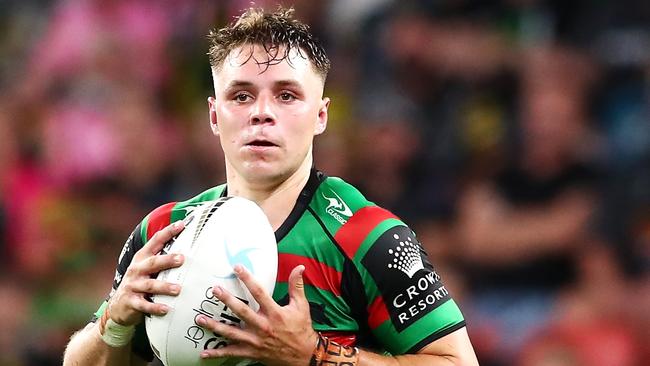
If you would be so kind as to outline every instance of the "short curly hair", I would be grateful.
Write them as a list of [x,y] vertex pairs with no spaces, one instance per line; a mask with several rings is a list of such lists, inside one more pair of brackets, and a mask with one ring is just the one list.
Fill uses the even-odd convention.
[[246,44],[263,46],[269,56],[269,60],[261,62],[256,60],[259,64],[263,64],[267,67],[281,62],[285,59],[289,61],[289,52],[295,50],[303,57],[310,61],[318,74],[325,80],[330,67],[330,62],[323,47],[315,37],[311,34],[307,25],[293,18],[294,8],[279,8],[274,12],[270,13],[258,8],[250,8],[235,19],[232,23],[225,27],[212,30],[208,36],[210,43],[208,55],[212,69],[219,70],[227,56],[235,49]]

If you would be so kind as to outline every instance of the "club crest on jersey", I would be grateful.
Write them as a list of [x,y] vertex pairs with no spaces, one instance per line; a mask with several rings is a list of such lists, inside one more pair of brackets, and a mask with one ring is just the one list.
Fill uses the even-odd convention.
[[325,211],[340,223],[345,224],[349,218],[353,215],[353,213],[347,204],[343,201],[339,195],[332,191],[331,193],[336,197],[327,197],[323,192],[322,195],[329,203]]

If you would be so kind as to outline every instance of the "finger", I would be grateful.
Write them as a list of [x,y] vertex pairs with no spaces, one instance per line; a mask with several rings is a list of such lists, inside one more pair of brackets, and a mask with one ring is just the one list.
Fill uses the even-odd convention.
[[168,305],[155,303],[148,301],[143,298],[134,296],[131,301],[130,304],[132,308],[142,313],[162,316],[168,313],[170,309]]
[[220,286],[215,286],[213,289],[213,294],[229,308],[238,318],[254,327],[260,327],[262,319],[256,312],[245,303]]
[[184,256],[181,254],[168,254],[164,255],[157,255],[151,256],[144,261],[139,265],[142,274],[150,274],[157,273],[163,270],[178,267],[182,265],[184,261]]
[[219,322],[212,318],[201,315],[196,318],[198,324],[206,329],[210,330],[216,334],[226,338],[232,343],[233,342],[251,344],[255,344],[256,337],[249,332],[235,325],[231,325]]
[[152,279],[146,279],[136,280],[130,283],[130,290],[136,293],[147,294],[155,294],[175,296],[179,294],[181,290],[181,286],[180,285],[158,280]]
[[234,266],[234,271],[238,278],[242,281],[258,304],[260,305],[260,309],[270,309],[279,305],[275,302],[272,298],[270,294],[259,284],[245,267],[239,264]]
[[216,358],[225,357],[233,357],[248,358],[252,359],[256,358],[256,352],[249,346],[245,344],[229,344],[228,346],[222,347],[215,349],[209,349],[202,351],[200,357],[204,359]]
[[142,251],[144,255],[148,256],[152,255],[157,254],[161,251],[165,244],[184,229],[184,222],[181,220],[175,222],[156,232],[151,238],[143,247],[140,251]]
[[303,273],[305,269],[305,265],[297,265],[291,272],[289,276],[289,281],[288,292],[290,299],[290,303],[294,303],[301,307],[308,306],[308,302],[304,290],[304,286]]

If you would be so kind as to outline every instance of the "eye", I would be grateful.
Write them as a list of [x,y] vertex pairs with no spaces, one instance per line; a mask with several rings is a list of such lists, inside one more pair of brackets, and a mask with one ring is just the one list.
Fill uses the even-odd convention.
[[279,96],[280,100],[286,102],[292,101],[296,99],[296,98],[292,93],[286,92],[282,92]]
[[234,100],[237,102],[242,102],[240,103],[247,102],[251,97],[249,94],[245,93],[241,92],[243,93],[239,93],[234,96]]

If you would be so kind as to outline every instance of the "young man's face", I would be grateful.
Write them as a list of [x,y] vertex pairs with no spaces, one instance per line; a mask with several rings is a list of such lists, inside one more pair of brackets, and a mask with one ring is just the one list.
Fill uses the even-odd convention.
[[230,176],[252,183],[275,183],[288,178],[302,166],[311,165],[311,151],[314,136],[323,132],[326,128],[329,99],[323,97],[323,80],[314,70],[310,62],[295,51],[289,53],[290,63],[285,59],[278,63],[272,61],[270,65],[260,63],[268,61],[269,57],[261,46],[245,45],[231,52],[218,72],[213,70],[215,98],[209,98],[211,124],[214,133],[219,135]]

